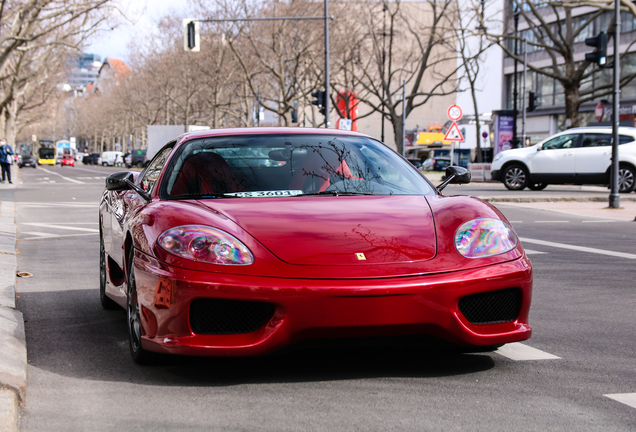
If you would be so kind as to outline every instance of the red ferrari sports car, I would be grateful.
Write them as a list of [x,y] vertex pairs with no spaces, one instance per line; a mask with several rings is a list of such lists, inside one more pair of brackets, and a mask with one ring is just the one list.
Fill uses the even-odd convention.
[[378,140],[358,133],[326,129],[292,128],[245,128],[186,133],[160,150],[142,173],[122,172],[108,176],[100,205],[100,300],[105,309],[126,308],[132,359],[140,364],[150,362],[156,352],[193,355],[248,356],[265,354],[302,341],[328,338],[414,336],[430,337],[469,349],[483,350],[531,337],[528,319],[532,286],[532,267],[510,223],[494,206],[469,196],[444,196],[439,192],[448,182],[468,183],[471,174],[462,167],[448,167],[447,180],[436,188],[406,160]]

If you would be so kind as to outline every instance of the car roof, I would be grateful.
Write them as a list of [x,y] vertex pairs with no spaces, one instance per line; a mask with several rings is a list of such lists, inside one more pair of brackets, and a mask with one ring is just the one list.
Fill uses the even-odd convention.
[[[588,126],[586,127],[581,127],[571,128],[559,133],[571,133],[576,132],[580,133],[601,132],[605,133],[613,131],[611,126]],[[628,133],[636,136],[636,128],[627,126],[619,126],[619,133]]]
[[353,136],[375,139],[368,135],[355,132],[336,129],[318,128],[284,127],[251,127],[249,128],[240,128],[212,129],[200,131],[184,133],[178,137],[178,143],[195,138],[204,138],[222,136],[251,135],[273,135],[288,134],[328,135]]

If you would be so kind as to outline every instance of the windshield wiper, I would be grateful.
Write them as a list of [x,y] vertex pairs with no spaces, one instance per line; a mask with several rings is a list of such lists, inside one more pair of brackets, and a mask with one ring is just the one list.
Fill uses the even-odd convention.
[[322,191],[310,193],[305,193],[294,196],[318,196],[322,195],[327,196],[352,196],[365,195],[370,196],[375,195],[374,193],[366,192],[341,191],[331,190],[331,191],[327,190],[326,191]]

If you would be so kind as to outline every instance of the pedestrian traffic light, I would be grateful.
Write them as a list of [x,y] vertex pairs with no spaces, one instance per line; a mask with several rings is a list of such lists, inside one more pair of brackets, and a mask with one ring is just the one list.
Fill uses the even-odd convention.
[[586,45],[597,48],[594,52],[585,54],[585,59],[590,62],[598,64],[601,67],[605,67],[607,60],[607,34],[601,31],[597,36],[589,38],[585,40]]
[[291,122],[294,123],[298,123],[298,112],[296,108],[292,108],[291,111]]
[[530,91],[528,94],[528,103],[527,112],[530,112],[535,111],[537,107],[536,102],[537,97],[534,92]]
[[199,52],[200,50],[199,22],[195,20],[191,19],[183,19],[184,35],[184,50],[191,52]]
[[323,90],[319,90],[315,92],[310,93],[312,94],[310,95],[316,99],[311,101],[311,104],[315,105],[319,107],[319,112],[324,115],[326,115],[325,107],[326,105],[326,94]]

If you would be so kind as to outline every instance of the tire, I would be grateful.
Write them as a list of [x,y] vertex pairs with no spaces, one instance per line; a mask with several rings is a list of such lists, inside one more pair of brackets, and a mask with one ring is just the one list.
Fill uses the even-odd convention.
[[120,306],[105,294],[107,271],[106,263],[105,250],[103,240],[100,231],[100,302],[103,308],[107,310],[116,310]]
[[516,191],[525,189],[528,185],[529,181],[529,175],[527,169],[521,165],[514,164],[507,167],[504,171],[502,177],[504,185],[507,189]]
[[144,166],[143,162],[140,161],[135,165],[139,168],[143,168]]
[[106,162],[102,162],[102,166],[106,167],[107,165],[108,167],[108,163]]
[[619,186],[619,193],[630,193],[635,189],[636,185],[636,169],[630,166],[624,165],[619,167],[619,176],[618,180]]
[[531,183],[527,185],[530,190],[539,191],[545,189],[548,185],[547,183]]
[[141,342],[142,338],[141,315],[138,300],[136,285],[134,266],[134,248],[131,248],[129,260],[129,268],[127,286],[127,322],[129,338],[129,347],[132,359],[136,363],[140,365],[144,365],[153,364],[156,360],[158,356],[154,353],[143,349]]

